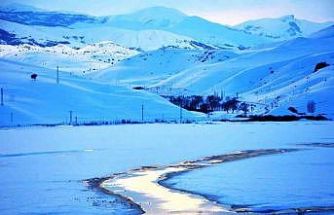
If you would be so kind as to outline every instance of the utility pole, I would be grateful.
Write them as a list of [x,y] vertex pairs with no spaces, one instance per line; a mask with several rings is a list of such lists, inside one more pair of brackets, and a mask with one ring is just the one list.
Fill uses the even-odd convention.
[[4,106],[4,98],[2,97],[4,97],[3,93],[4,94],[3,88],[1,88],[1,106]]
[[183,117],[183,112],[182,105],[180,105],[180,111],[179,115],[180,119],[179,117],[180,123],[181,125]]
[[73,111],[69,111],[69,115],[70,113],[69,118],[69,125],[73,124],[72,123],[72,119]]
[[56,83],[59,84],[59,66],[57,66],[56,79]]
[[143,124],[144,121],[144,105],[141,105],[141,120]]
[[12,124],[13,122],[14,116],[12,111],[10,114],[10,120]]

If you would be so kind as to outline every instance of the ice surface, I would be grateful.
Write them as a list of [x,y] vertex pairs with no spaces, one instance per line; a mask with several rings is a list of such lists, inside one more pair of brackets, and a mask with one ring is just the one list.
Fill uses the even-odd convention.
[[236,207],[248,207],[253,211],[263,212],[273,210],[282,210],[294,208],[321,207],[332,207],[334,200],[334,163],[333,161],[334,149],[330,148],[315,149],[271,156],[255,158],[241,161],[222,164],[214,167],[196,170],[170,179],[166,183],[176,188],[203,194],[225,205],[236,205]]
[[[116,199],[107,196],[98,194],[86,188],[80,180],[96,177],[100,177],[144,166],[173,164],[187,160],[192,160],[212,155],[221,154],[243,149],[294,147],[296,143],[328,142],[334,137],[332,122],[296,122],[292,123],[228,123],[208,125],[180,125],[170,124],[134,125],[85,127],[64,127],[38,128],[0,129],[0,198],[2,202],[0,208],[1,214],[34,213],[78,213],[85,214],[97,213],[128,212],[128,207],[122,205],[105,203]],[[290,156],[298,156],[298,153],[294,153]],[[229,165],[239,165],[231,162]],[[263,160],[270,158],[266,156]]]

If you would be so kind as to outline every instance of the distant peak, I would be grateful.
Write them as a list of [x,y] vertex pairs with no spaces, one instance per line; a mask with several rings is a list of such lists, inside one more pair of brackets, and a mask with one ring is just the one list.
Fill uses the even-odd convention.
[[160,6],[154,6],[156,7],[151,7],[142,9],[134,13],[137,14],[155,15],[163,16],[165,15],[174,16],[186,16],[185,14],[178,10],[177,9]]
[[6,3],[0,6],[0,10],[2,11],[15,12],[13,11],[19,12],[36,11],[41,11],[43,10],[32,6],[18,3],[7,3],[6,5]]

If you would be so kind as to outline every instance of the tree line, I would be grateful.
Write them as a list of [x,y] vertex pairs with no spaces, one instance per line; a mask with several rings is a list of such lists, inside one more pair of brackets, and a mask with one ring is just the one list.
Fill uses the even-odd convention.
[[199,112],[208,113],[216,111],[225,111],[228,113],[233,113],[237,111],[242,111],[246,116],[248,112],[254,109],[255,105],[240,101],[237,97],[225,97],[224,99],[220,96],[216,95],[202,96],[197,95],[187,96],[165,96],[169,101],[178,106],[190,111],[195,111]]

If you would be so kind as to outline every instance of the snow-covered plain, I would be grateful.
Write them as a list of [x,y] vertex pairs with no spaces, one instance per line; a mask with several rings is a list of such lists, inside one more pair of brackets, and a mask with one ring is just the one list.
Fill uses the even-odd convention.
[[[38,127],[0,130],[1,149],[0,162],[0,198],[3,202],[0,206],[1,214],[63,213],[72,214],[90,214],[94,213],[105,214],[124,214],[137,213],[119,200],[115,202],[115,197],[95,192],[87,188],[81,180],[89,178],[106,176],[114,173],[123,172],[143,166],[158,166],[178,163],[187,160],[193,160],[207,156],[222,154],[247,149],[290,148],[301,148],[295,144],[308,143],[331,143],[334,137],[333,122],[304,122],[287,123],[238,123],[174,125],[176,124],[132,125],[85,127],[70,127],[66,126],[49,128]],[[267,162],[265,168],[275,167],[284,174],[289,174],[293,176],[305,174],[304,169],[291,167],[295,172],[286,172],[283,166],[288,161],[294,162],[293,156],[297,154],[258,158],[259,162],[269,159],[276,161],[272,163]],[[332,148],[327,148],[325,153],[317,154],[318,150],[313,150],[316,156],[307,156],[308,162],[320,165],[312,165],[313,171],[318,171],[330,170],[332,162],[328,161]],[[242,167],[237,163],[221,164],[230,170],[229,181],[221,179],[233,187],[233,183],[242,181],[247,186],[247,177],[233,178],[242,174]],[[325,177],[321,180],[327,183],[317,183],[318,188],[313,190],[316,197],[313,201],[323,201],[318,197],[325,193],[316,191],[326,189],[331,190],[330,184],[331,178]],[[246,163],[248,172],[259,171],[259,175],[270,177],[263,170],[255,165],[247,165],[247,162],[257,162],[257,159],[240,161]],[[193,189],[201,187],[207,187],[210,193],[210,186],[202,179],[200,186],[196,185]],[[270,191],[280,193],[281,189],[274,185]],[[239,190],[244,196],[250,196],[242,190]],[[280,178],[278,173],[271,176]],[[285,156],[292,156],[287,161]],[[234,204],[241,203],[233,200]],[[223,189],[218,193],[224,193]]]

